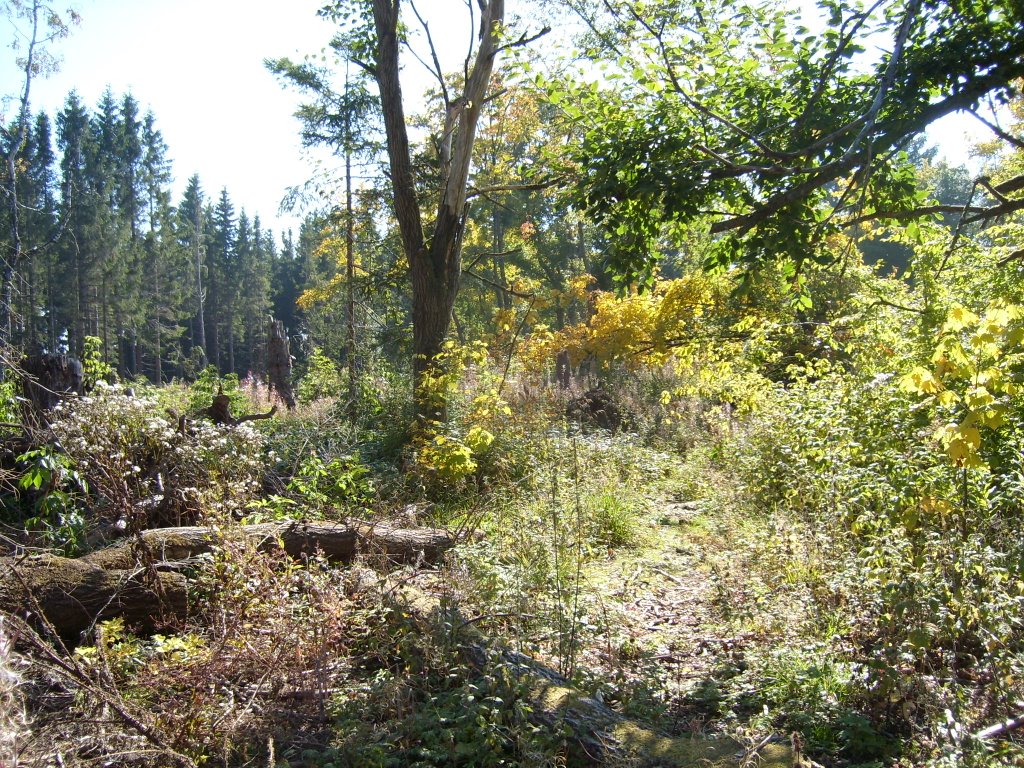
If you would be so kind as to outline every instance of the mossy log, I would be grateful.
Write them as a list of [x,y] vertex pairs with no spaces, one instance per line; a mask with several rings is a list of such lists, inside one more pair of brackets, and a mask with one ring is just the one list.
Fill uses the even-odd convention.
[[46,554],[29,557],[0,559],[0,603],[5,611],[17,612],[37,624],[41,614],[65,640],[73,641],[96,620],[122,617],[130,624],[151,629],[163,621],[186,616],[188,606],[186,578],[181,574],[170,572],[155,573],[142,568],[109,570],[81,559],[72,559]]
[[763,768],[792,768],[801,762],[789,743],[767,740],[752,750],[734,740],[668,736],[613,710],[603,703],[572,687],[571,683],[551,668],[525,655],[494,643],[483,635],[471,622],[463,619],[457,610],[442,608],[436,599],[408,586],[403,592],[410,614],[423,624],[425,631],[441,629],[452,634],[469,664],[481,672],[497,663],[512,671],[524,685],[531,709],[530,721],[550,732],[566,734],[567,764],[579,766],[624,765],[666,768],[742,768],[753,764]]
[[437,529],[406,529],[367,524],[345,525],[323,522],[286,522],[233,527],[222,530],[200,527],[154,529],[77,559],[46,555],[18,558],[0,558],[0,605],[3,609],[29,615],[42,613],[64,639],[73,639],[96,620],[123,617],[131,624],[148,628],[167,620],[185,617],[187,610],[186,577],[178,572],[192,559],[220,548],[226,542],[244,542],[265,550],[282,548],[293,557],[321,553],[333,562],[350,562],[357,553],[379,554],[395,562],[435,562],[456,542],[452,535]]

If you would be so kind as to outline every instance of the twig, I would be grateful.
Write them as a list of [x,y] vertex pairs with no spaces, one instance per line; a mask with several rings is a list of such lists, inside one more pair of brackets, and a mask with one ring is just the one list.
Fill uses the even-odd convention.
[[484,614],[465,620],[455,627],[452,633],[457,633],[466,627],[479,622],[490,619],[505,618],[519,618],[534,619],[537,617],[532,614],[526,614],[519,612],[509,612],[507,613],[500,613]]
[[972,739],[983,741],[989,739],[1020,727],[1024,724],[1024,712],[1014,717],[985,728],[972,735]]

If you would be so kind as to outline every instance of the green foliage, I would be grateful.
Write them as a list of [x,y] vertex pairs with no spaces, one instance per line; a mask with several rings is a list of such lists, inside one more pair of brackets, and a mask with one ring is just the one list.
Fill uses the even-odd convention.
[[91,390],[100,382],[112,383],[115,378],[114,369],[105,362],[102,339],[94,336],[86,336],[84,340],[84,346],[82,355],[83,381],[84,386],[87,391]]
[[624,494],[621,488],[606,489],[588,498],[587,503],[595,530],[593,535],[596,541],[609,547],[618,547],[636,545],[639,539],[638,516],[635,501],[629,494]]
[[302,462],[297,473],[289,482],[288,489],[297,495],[300,504],[322,509],[327,508],[357,512],[364,511],[373,494],[373,485],[369,478],[369,469],[353,456],[335,457],[326,462],[314,454]]
[[[822,564],[816,572],[796,579],[812,588],[812,605],[822,618],[840,606],[862,651],[830,649],[832,664],[854,664],[861,682],[843,693],[847,722],[855,714],[877,727],[887,725],[886,701],[913,700],[918,726],[940,732],[950,706],[967,722],[1000,703],[1015,686],[1022,665],[1019,608],[1024,598],[1021,544],[1008,533],[1023,497],[1017,497],[1021,427],[1016,416],[988,438],[980,454],[993,457],[988,467],[964,468],[965,462],[950,462],[934,441],[932,413],[915,405],[893,376],[869,380],[837,374],[776,391],[777,403],[759,416],[754,430],[733,445],[743,481],[757,507],[774,520],[800,520]],[[846,751],[838,719],[833,718],[827,734],[816,731],[812,724],[821,714],[810,714],[806,734],[831,750]],[[938,688],[927,683],[933,675],[962,680]],[[793,694],[796,700],[822,699],[805,691]],[[782,575],[801,573],[786,565],[775,570]]]
[[69,457],[62,453],[44,447],[21,454],[16,460],[21,465],[25,465],[18,480],[18,487],[31,502],[32,513],[21,522],[26,530],[38,534],[46,546],[59,550],[66,556],[73,557],[83,546],[87,527],[84,509],[85,497],[89,490],[87,482],[74,467]]
[[240,385],[238,374],[230,373],[221,377],[214,365],[208,365],[199,375],[189,388],[188,407],[190,412],[195,413],[204,411],[211,406],[214,397],[219,391],[228,396],[230,400],[230,409],[233,414],[238,414],[245,411],[248,406],[248,400]]
[[21,415],[21,410],[19,402],[20,388],[16,379],[12,377],[7,377],[0,384],[0,421],[8,423],[17,423]]
[[487,652],[483,673],[471,668],[459,656],[455,627],[459,615],[442,613],[443,621],[433,633],[418,633],[411,625],[407,614],[398,606],[359,611],[353,618],[360,630],[353,650],[370,673],[343,696],[337,697],[333,708],[336,738],[331,747],[308,755],[319,765],[414,766],[529,766],[553,764],[553,740],[528,721],[530,709],[516,671],[496,652]]
[[[724,2],[713,9],[668,2],[615,1],[587,10],[589,55],[605,64],[601,79],[582,74],[569,82],[538,80],[575,134],[558,161],[569,182],[568,199],[599,221],[610,237],[610,268],[627,283],[650,281],[660,255],[677,243],[684,227],[721,235],[706,262],[722,268],[737,262],[750,267],[779,258],[827,263],[829,257],[817,246],[852,215],[899,212],[924,201],[905,155],[895,150],[936,118],[987,95],[1004,96],[1022,74],[1021,7],[1013,0],[1001,0],[985,8],[940,0],[911,4],[888,0],[867,10],[840,2],[821,2],[821,34],[791,20],[790,8]],[[892,40],[904,32],[905,47],[883,57],[869,51],[868,36],[883,31]]]
[[307,361],[305,374],[300,379],[296,389],[298,400],[302,403],[309,403],[319,399],[331,397],[337,397],[343,392],[343,381],[333,361],[318,347],[314,348]]

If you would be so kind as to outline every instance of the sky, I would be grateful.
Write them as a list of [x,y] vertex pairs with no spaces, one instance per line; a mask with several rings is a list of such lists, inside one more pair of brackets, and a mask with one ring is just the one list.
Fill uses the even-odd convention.
[[[304,184],[316,170],[301,148],[300,127],[293,114],[301,99],[298,93],[286,90],[263,65],[263,59],[287,56],[296,59],[320,52],[330,40],[333,25],[315,15],[321,0],[76,0],[72,6],[81,14],[81,23],[53,49],[63,60],[58,74],[32,82],[32,111],[44,110],[54,117],[73,88],[88,107],[94,108],[108,84],[117,98],[129,91],[140,104],[140,114],[151,108],[169,149],[174,177],[174,203],[178,202],[189,177],[198,172],[207,198],[216,198],[226,186],[236,209],[261,217],[261,225],[278,234],[291,227],[297,233],[300,216],[277,212],[287,187]],[[10,50],[1,51],[0,94],[16,94],[21,83]],[[0,17],[0,31],[5,45],[13,33],[8,21]]]

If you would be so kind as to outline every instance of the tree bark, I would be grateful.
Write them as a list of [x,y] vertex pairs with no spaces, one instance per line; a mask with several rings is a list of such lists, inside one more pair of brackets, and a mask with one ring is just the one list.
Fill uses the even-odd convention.
[[83,394],[83,367],[78,359],[64,355],[40,354],[25,358],[20,365],[23,373],[23,392],[26,407],[36,415],[53,409],[59,401],[72,394]]
[[[290,556],[299,557],[320,551],[331,561],[346,563],[352,561],[358,552],[378,553],[398,562],[416,561],[437,562],[455,543],[455,538],[445,530],[424,528],[398,528],[382,524],[357,523],[351,524],[290,521],[239,526],[223,532],[199,526],[152,529],[140,533],[142,544],[157,562],[178,563],[215,550],[224,540],[247,541],[262,549],[273,549],[281,546]],[[106,569],[126,569],[134,567],[138,562],[139,540],[134,538],[86,555],[79,559]]]
[[283,321],[271,319],[269,323],[267,347],[267,369],[270,386],[284,402],[288,410],[294,410],[296,403],[291,383],[292,366],[287,333]]
[[151,628],[163,619],[181,618],[187,615],[187,582],[183,575],[169,572],[151,573],[145,569],[107,570],[84,559],[70,559],[52,555],[43,555],[23,559],[7,558],[0,561],[0,604],[6,610],[38,618],[39,611],[65,640],[73,641],[95,621],[118,617],[122,617],[131,624]]

